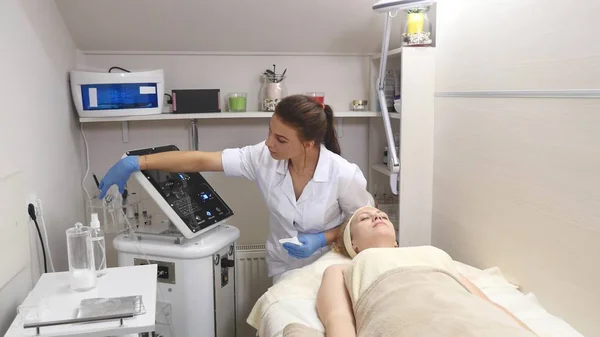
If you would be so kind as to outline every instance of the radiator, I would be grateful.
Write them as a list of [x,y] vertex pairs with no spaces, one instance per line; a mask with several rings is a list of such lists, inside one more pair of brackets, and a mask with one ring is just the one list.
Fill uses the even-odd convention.
[[238,245],[236,248],[235,280],[236,284],[236,337],[252,337],[256,336],[256,330],[249,325],[246,320],[249,315],[251,310],[256,302],[267,290],[272,284],[272,280],[268,275],[267,267],[265,259],[265,244],[258,244],[256,245]]

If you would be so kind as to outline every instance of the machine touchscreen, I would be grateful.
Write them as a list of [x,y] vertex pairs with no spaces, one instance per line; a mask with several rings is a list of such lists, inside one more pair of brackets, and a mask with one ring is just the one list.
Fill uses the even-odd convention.
[[[192,238],[228,218],[232,216],[233,212],[201,174],[197,172],[189,173],[160,171],[156,170],[144,170],[135,176],[141,184],[185,237]],[[126,155],[142,155],[179,150],[175,145],[128,151]]]

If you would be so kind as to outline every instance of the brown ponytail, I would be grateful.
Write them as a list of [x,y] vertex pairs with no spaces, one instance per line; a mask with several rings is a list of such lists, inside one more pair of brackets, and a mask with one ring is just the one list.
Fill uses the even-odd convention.
[[326,116],[327,122],[327,128],[324,141],[324,144],[330,151],[340,155],[341,151],[337,136],[337,133],[334,124],[334,116],[333,111],[329,105],[324,105],[324,112]]
[[330,106],[321,104],[312,98],[304,95],[293,95],[286,97],[279,102],[275,109],[275,114],[285,123],[295,128],[303,141],[314,141],[316,145],[324,144],[327,149],[339,155],[341,152],[334,124],[334,113]]

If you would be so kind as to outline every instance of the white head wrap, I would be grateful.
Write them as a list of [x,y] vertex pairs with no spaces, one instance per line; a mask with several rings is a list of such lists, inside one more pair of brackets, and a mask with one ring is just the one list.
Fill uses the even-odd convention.
[[351,229],[350,229],[352,221],[355,215],[359,213],[362,209],[369,207],[374,207],[374,200],[372,196],[371,197],[369,201],[368,201],[366,205],[356,210],[353,214],[348,221],[343,234],[343,240],[345,248],[350,257],[350,258],[354,258],[357,254],[352,245],[351,234]]

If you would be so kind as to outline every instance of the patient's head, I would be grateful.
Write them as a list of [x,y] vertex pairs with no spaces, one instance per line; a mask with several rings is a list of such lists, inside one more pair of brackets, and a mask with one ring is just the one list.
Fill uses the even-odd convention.
[[397,247],[395,228],[388,218],[387,214],[374,207],[367,206],[359,209],[354,213],[352,217],[341,226],[336,242],[334,244],[334,249],[343,254],[352,258],[357,254],[362,251],[369,248],[388,248]]

